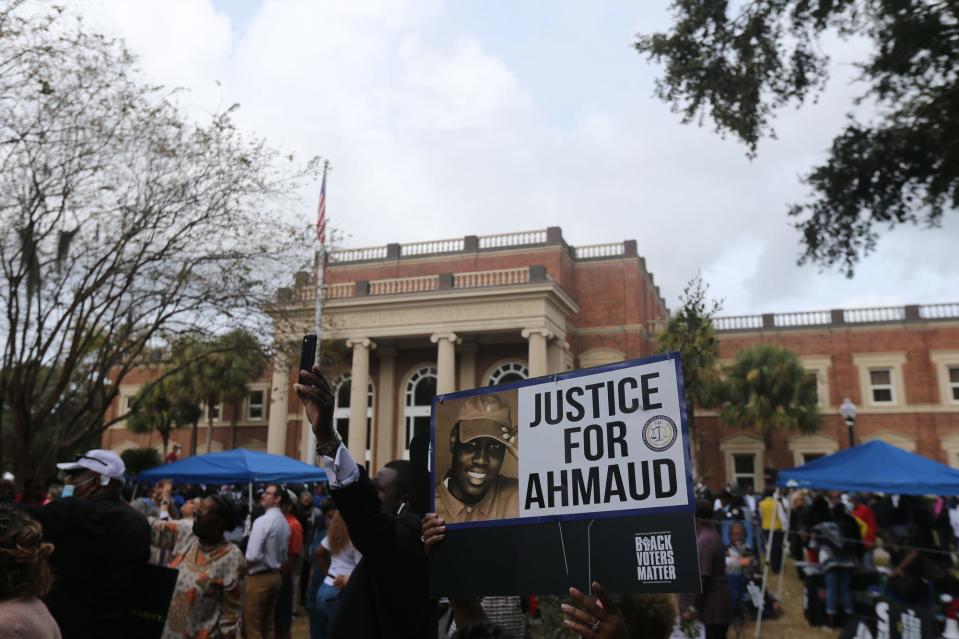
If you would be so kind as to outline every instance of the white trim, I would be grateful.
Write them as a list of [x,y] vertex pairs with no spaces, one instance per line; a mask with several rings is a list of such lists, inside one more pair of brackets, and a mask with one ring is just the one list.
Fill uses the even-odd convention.
[[953,468],[959,468],[959,433],[955,433],[940,439],[940,445],[942,449],[946,454],[946,463]]
[[822,409],[827,409],[830,405],[829,369],[831,365],[831,357],[828,355],[810,355],[798,357],[806,370],[815,374],[817,385],[817,394],[818,406]]
[[[270,384],[269,382],[247,384],[247,393],[242,403],[244,422],[258,425],[267,421],[268,399]],[[261,408],[261,416],[257,418],[251,417],[250,410],[251,406],[250,397],[253,392],[261,392],[263,397]]]
[[[372,458],[372,441],[374,437],[373,412],[373,407],[375,403],[375,390],[371,375],[368,385],[366,418],[367,422],[367,430],[369,435],[367,439],[364,457],[365,461],[368,467]],[[334,411],[334,428],[338,421],[345,419],[348,422],[350,418],[351,406],[341,407],[339,404],[339,395],[341,386],[348,381],[351,381],[351,373],[344,373],[334,379],[332,386],[335,404]]]
[[597,347],[580,353],[578,358],[581,368],[586,368],[619,362],[625,360],[625,353],[617,349],[606,347]]
[[[902,368],[906,360],[906,353],[897,352],[893,353],[864,353],[853,354],[853,362],[859,370],[860,387],[862,402],[865,407],[882,408],[903,406],[907,404],[907,399],[904,386]],[[870,370],[889,369],[890,373],[890,386],[875,386],[871,383]],[[874,401],[872,392],[874,388],[890,388],[892,401]]]
[[[432,362],[427,362],[412,366],[403,377],[402,390],[402,401],[403,417],[398,440],[402,442],[401,450],[404,459],[409,459],[409,441],[413,434],[415,417],[430,417],[432,404],[423,405],[411,404],[415,399],[415,389],[422,380],[431,377],[438,382],[438,373],[436,364]],[[414,383],[413,377],[417,378]]]
[[953,388],[959,388],[959,384],[955,384],[951,383],[949,375],[949,369],[959,367],[959,350],[951,350],[947,351],[939,350],[932,350],[930,353],[930,360],[935,364],[941,403],[948,406],[959,406],[959,399],[954,398],[953,393]]
[[881,431],[869,435],[863,439],[863,443],[878,440],[910,452],[915,452],[917,448],[915,439],[901,434],[887,431]]
[[[214,426],[223,424],[224,422],[222,418],[223,414],[223,402],[218,400],[214,405],[216,408],[216,414],[211,422]],[[211,423],[208,417],[208,407],[205,400],[202,405],[201,417],[199,422],[201,426],[207,426]]]
[[789,440],[788,446],[793,454],[794,465],[799,466],[805,463],[804,455],[809,454],[819,454],[828,455],[837,452],[839,448],[839,443],[833,438],[823,435],[815,434],[813,435],[802,435]]
[[765,488],[765,445],[761,437],[750,434],[740,434],[725,438],[720,443],[720,449],[724,454],[726,477],[726,484],[736,484],[735,461],[735,455],[753,454],[753,485],[755,491],[762,492]]
[[[116,397],[118,404],[118,411],[116,416],[124,414],[128,409],[129,404],[140,392],[145,384],[121,384]],[[125,419],[112,424],[108,429],[111,430],[124,430],[129,428]]]
[[[506,374],[513,373],[521,375],[526,380],[529,376],[528,365],[526,361],[518,358],[506,358],[498,361],[488,368],[483,376],[483,386],[494,385],[494,376],[499,375],[501,377]],[[515,370],[518,365],[521,370]],[[513,370],[505,370],[510,367]],[[495,383],[499,383],[498,378]]]

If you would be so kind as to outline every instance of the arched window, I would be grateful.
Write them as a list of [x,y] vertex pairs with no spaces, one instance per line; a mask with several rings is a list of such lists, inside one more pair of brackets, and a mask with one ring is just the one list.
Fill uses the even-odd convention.
[[[333,385],[335,400],[334,420],[336,428],[344,442],[348,442],[351,392],[351,377],[348,373],[335,378]],[[367,467],[369,467],[371,456],[371,439],[374,391],[372,381],[368,384],[366,421],[366,443],[364,457]]]
[[524,380],[528,378],[529,374],[527,366],[523,363],[519,361],[513,361],[504,363],[495,368],[490,374],[487,381],[487,385],[491,386],[511,382]]
[[409,445],[413,435],[423,429],[429,430],[432,399],[436,393],[437,379],[437,371],[435,367],[427,366],[418,369],[410,376],[405,389],[404,416],[405,426],[404,457],[408,458]]

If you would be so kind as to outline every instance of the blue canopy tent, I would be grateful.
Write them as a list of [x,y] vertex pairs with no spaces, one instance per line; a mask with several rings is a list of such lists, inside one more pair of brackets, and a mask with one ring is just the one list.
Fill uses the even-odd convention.
[[893,494],[959,496],[959,470],[918,455],[908,452],[879,440],[875,440],[812,461],[796,468],[779,471],[777,483],[779,487]]
[[153,482],[168,478],[175,483],[232,484],[247,484],[269,482],[297,482],[306,483],[327,481],[326,470],[284,456],[242,449],[227,451],[194,456],[169,464],[162,465],[140,473],[137,481],[146,482]]
[[[913,453],[908,452],[879,440],[874,440],[812,461],[796,468],[779,471],[777,481],[777,499],[780,488],[831,490],[848,492],[881,493],[904,495],[935,495],[946,496],[959,495],[959,470]],[[764,570],[762,592],[763,599],[767,588],[768,567]],[[757,615],[756,635],[758,639],[761,624],[762,604]],[[782,572],[778,590],[782,591]],[[772,541],[772,531],[770,531],[770,546]],[[770,556],[767,551],[767,565]]]

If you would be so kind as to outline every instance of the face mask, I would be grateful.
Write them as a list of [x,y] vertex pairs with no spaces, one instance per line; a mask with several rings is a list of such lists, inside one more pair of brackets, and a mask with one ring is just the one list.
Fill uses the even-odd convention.
[[212,528],[216,527],[209,524],[205,524],[198,519],[194,519],[192,530],[193,530],[194,535],[201,539],[211,539],[215,537],[215,532]]
[[91,477],[86,480],[82,481],[77,484],[65,484],[61,493],[61,498],[65,498],[74,496],[75,491],[76,487],[88,483],[97,478]]

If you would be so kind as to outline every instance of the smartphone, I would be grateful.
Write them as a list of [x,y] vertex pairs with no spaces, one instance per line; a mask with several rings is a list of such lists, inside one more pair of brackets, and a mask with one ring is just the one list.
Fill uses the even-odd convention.
[[317,338],[317,334],[309,334],[303,337],[299,366],[299,370],[311,371],[316,362]]

